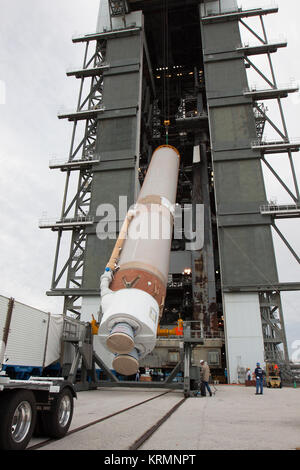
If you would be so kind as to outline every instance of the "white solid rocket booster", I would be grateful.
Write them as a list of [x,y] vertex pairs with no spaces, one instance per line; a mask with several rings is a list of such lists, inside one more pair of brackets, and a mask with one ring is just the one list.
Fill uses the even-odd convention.
[[155,347],[158,322],[164,305],[168,275],[173,226],[174,211],[176,199],[178,175],[180,159],[179,153],[174,147],[167,145],[162,145],[154,151],[147,173],[136,204],[128,212],[111,257],[104,273],[101,277],[100,291],[101,295],[102,318],[99,330],[100,339],[107,349],[114,353],[113,368],[118,372],[125,375],[132,375],[138,370],[139,360],[151,352]]

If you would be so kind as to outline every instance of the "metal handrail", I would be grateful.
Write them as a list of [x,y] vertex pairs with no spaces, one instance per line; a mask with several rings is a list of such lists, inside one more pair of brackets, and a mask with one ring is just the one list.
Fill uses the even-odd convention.
[[71,160],[59,159],[51,159],[49,162],[49,166],[54,165],[62,165],[67,164],[65,165],[71,164],[82,163],[84,162],[95,161],[97,160],[96,156],[92,155],[94,156],[83,157]]
[[[247,7],[245,8],[244,9],[242,5],[240,6],[228,8],[224,8],[220,7],[218,13],[216,10],[215,12],[211,11],[210,10],[207,14],[207,10],[205,11],[206,17],[215,16],[226,14],[242,12],[244,11],[261,10],[272,8],[278,8],[278,4],[275,2],[268,2],[263,5],[259,4],[256,6],[251,6],[251,8]],[[205,5],[208,6],[210,5]]]
[[94,222],[94,218],[88,215],[86,216],[66,217],[60,219],[54,218],[46,218],[40,219],[39,224],[40,228],[41,226],[54,225],[61,225],[69,223],[71,224],[84,223]]
[[91,66],[87,67],[82,67],[82,65],[76,66],[77,65],[67,67],[66,71],[67,73],[80,71],[91,70],[99,68],[105,68],[109,67],[109,66],[108,62],[105,61],[94,65],[94,62]]
[[300,146],[300,137],[298,138],[294,138],[292,139],[287,137],[285,140],[267,140],[266,136],[262,139],[256,139],[252,141],[251,142],[252,146],[266,146],[271,145],[290,144],[299,144]]
[[267,205],[261,205],[260,207],[260,211],[263,212],[267,212],[285,211],[294,210],[299,211],[300,209],[300,204],[296,204],[284,205],[279,204],[273,205],[274,204],[271,204]]
[[190,337],[194,338],[197,337],[205,339],[223,339],[224,337],[224,332],[222,331],[211,333],[204,332],[203,327],[203,323],[200,321],[196,320],[192,320],[190,321],[184,321],[183,324],[183,329],[184,333],[188,329],[189,329]]
[[71,110],[64,108],[60,108],[58,112],[58,116],[59,115],[80,114],[81,113],[92,111],[105,111],[106,107],[102,104],[98,104],[92,107],[78,110]]
[[269,87],[263,87],[265,88],[259,87],[262,85],[254,84],[250,85],[242,91],[246,92],[259,91],[257,92],[265,91],[269,91],[285,89],[294,88],[298,88],[299,90],[299,84],[295,81],[291,80],[289,83],[280,84],[276,84],[276,87],[273,88]]
[[249,48],[262,46],[271,46],[283,43],[287,43],[287,37],[283,36],[279,36],[281,37],[272,38],[268,38],[268,42],[266,43],[246,41],[241,44],[241,46],[238,46],[238,49],[243,48]]
[[242,11],[247,11],[260,9],[277,8],[278,8],[278,3],[275,1],[270,1],[268,2],[263,3],[265,4],[261,4],[261,2],[257,2],[257,5],[254,5],[250,7],[252,8],[247,7],[244,9],[242,4],[241,7]]
[[119,28],[116,28],[112,30],[95,31],[87,33],[85,33],[79,34],[81,33],[73,34],[72,36],[72,40],[75,40],[79,38],[84,38],[96,36],[101,35],[105,35],[105,33],[112,33],[121,31],[132,30],[136,30],[141,28],[135,24],[132,24],[125,27],[123,26]]

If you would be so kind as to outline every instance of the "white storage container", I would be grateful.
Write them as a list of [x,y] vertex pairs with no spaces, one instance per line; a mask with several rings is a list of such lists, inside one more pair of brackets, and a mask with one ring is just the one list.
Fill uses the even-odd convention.
[[[45,367],[59,360],[60,354],[63,325],[63,317],[59,315],[52,315],[16,301],[14,301],[7,342],[4,361],[4,365],[35,367]],[[0,345],[2,341],[7,316],[9,299],[0,295]]]

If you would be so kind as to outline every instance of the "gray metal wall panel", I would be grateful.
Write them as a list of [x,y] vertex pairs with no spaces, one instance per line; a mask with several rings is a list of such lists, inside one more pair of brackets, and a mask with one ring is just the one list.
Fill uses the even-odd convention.
[[140,35],[136,33],[136,35],[124,37],[110,39],[107,45],[107,62],[112,66],[118,66],[122,63],[132,63],[133,60],[137,61],[134,63],[139,63],[140,59]]
[[120,74],[116,75],[110,75],[104,79],[105,95],[105,106],[108,108],[117,109],[121,107],[124,108],[135,106],[137,106],[138,102],[139,78],[139,73],[133,72],[129,73],[122,74],[122,80],[120,83]]
[[214,150],[214,161],[224,161],[250,159],[256,159],[260,158],[260,156],[257,151],[249,151],[249,148],[235,148],[237,149],[223,150]]
[[[126,37],[112,39],[108,41],[107,48],[107,61],[112,69],[119,74],[115,75],[110,75],[110,71],[107,72],[109,76],[104,76],[104,103],[107,109],[116,109],[137,106],[139,97],[139,81],[140,75],[138,70],[134,72],[128,73],[128,67],[125,65],[131,65],[133,62],[139,65],[140,59],[140,40],[140,35],[135,35]],[[120,67],[120,58],[122,61],[123,67]],[[116,70],[113,69],[114,66],[118,66]]]
[[[223,286],[262,285],[267,281],[273,283],[278,282],[278,278],[270,225],[270,220],[260,215],[259,206],[267,200],[259,155],[252,152],[251,143],[256,137],[255,121],[251,103],[242,95],[247,85],[247,78],[244,63],[235,50],[241,42],[238,21],[212,24],[202,24],[202,35],[204,46],[205,76],[206,82],[209,112],[216,200],[221,268]],[[218,61],[221,52],[232,52],[232,59]],[[243,150],[239,159],[239,149]]]
[[203,30],[203,36],[202,34],[204,54],[213,54],[235,50],[236,48],[241,46],[241,42],[240,33],[239,29],[238,22],[230,21],[230,22],[206,24]]
[[[252,107],[248,105],[238,105],[234,106],[218,107],[210,110],[211,137],[214,151],[241,148],[248,148],[248,152],[252,156],[253,152],[250,147],[251,141],[256,140],[256,131]],[[207,71],[209,78],[211,73],[214,77],[214,71]],[[209,80],[215,83],[215,78]],[[241,73],[241,65],[239,71]]]
[[[101,217],[95,215],[100,204],[110,204],[115,208],[117,225],[116,226],[118,231],[119,211],[119,196],[128,196],[128,206],[133,205],[136,184],[138,159],[136,157],[136,150],[139,126],[137,110],[140,105],[141,95],[140,82],[142,45],[142,32],[133,36],[114,38],[107,40],[107,47],[106,60],[110,67],[107,76],[104,76],[103,96],[103,103],[106,109],[99,119],[97,134],[96,150],[101,162],[93,167],[94,174],[92,184],[90,214],[94,215],[96,222],[93,228],[89,228],[86,245],[83,276],[83,289],[98,289],[100,277],[107,263],[116,239],[99,239],[96,232],[99,228],[98,224]],[[128,66],[134,63],[140,65],[129,72]],[[124,118],[124,112],[129,114]]]
[[84,274],[83,289],[95,289],[99,290],[100,282],[100,277],[103,272],[108,261],[109,253],[111,253],[115,243],[115,240],[99,240],[96,234],[90,234],[88,237],[88,247],[86,251]]
[[134,173],[133,169],[122,169],[118,168],[117,170],[108,170],[104,172],[98,172],[94,174],[92,191],[93,195],[91,203],[91,210],[95,215],[99,204],[111,204],[118,212],[119,196],[127,196],[129,205],[133,204],[133,194],[132,190],[134,183]]
[[[116,223],[117,232],[119,227],[119,196],[123,195],[128,197],[128,207],[133,203],[133,191],[135,179],[135,173],[134,168],[130,169],[118,169],[109,171],[100,171],[94,174],[92,192],[91,212],[95,214],[100,204],[111,204],[115,209],[116,217],[110,220]],[[116,240],[105,239],[101,240],[95,232],[98,228],[97,224],[93,226],[93,234],[89,229],[84,270],[84,275],[83,288],[88,289],[95,289],[99,288],[99,279],[104,270]],[[98,223],[101,217],[96,217]]]
[[98,126],[98,132],[99,138],[97,142],[97,153],[100,157],[100,161],[105,161],[113,159],[118,154],[120,158],[127,158],[135,155],[136,122],[136,116],[134,117],[120,118],[101,120]]
[[258,286],[277,282],[275,257],[272,253],[273,242],[270,227],[266,226],[244,226],[242,227],[228,227],[219,229],[219,240],[221,248],[220,252],[223,280],[223,286],[225,287],[254,285]]
[[235,59],[219,62],[206,63],[205,66],[207,73],[211,78],[207,85],[207,98],[229,97],[241,95],[241,90],[245,90],[247,87],[247,81],[245,75],[240,74],[242,59]]
[[264,203],[266,198],[262,172],[260,161],[256,160],[242,160],[238,161],[220,162],[215,166],[214,177],[216,188],[217,204],[219,213],[227,212],[231,209],[231,212],[236,212],[240,209],[253,210],[255,207],[258,211],[260,205]]
[[244,211],[247,213],[241,214],[218,215],[218,226],[221,227],[245,226],[254,225],[266,225],[266,223],[271,223],[271,217],[262,216],[260,213],[254,213]]

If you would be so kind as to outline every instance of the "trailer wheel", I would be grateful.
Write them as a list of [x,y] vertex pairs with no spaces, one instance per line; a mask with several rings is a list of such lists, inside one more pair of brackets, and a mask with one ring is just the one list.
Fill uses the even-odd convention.
[[41,413],[41,417],[43,432],[44,435],[54,438],[58,439],[64,437],[68,430],[70,426],[72,420],[74,403],[73,402],[73,396],[71,390],[68,388],[64,388],[58,395],[55,399],[51,407],[51,411],[44,411]]
[[0,449],[5,450],[24,450],[27,446],[32,436],[36,418],[36,403],[34,393],[28,390],[18,390],[14,391],[8,392],[1,398],[3,398],[0,402]]

